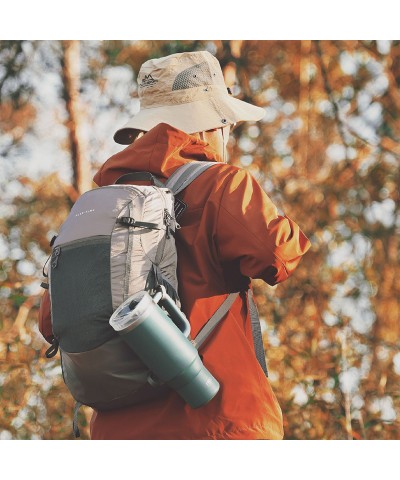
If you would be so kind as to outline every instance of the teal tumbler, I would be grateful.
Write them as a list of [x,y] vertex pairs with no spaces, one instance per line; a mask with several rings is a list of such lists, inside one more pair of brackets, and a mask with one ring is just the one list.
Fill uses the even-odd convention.
[[[167,385],[173,389],[193,408],[197,408],[209,402],[219,391],[219,383],[203,365],[197,350],[187,337],[190,332],[190,325],[182,312],[175,306],[172,313],[173,318],[180,314],[179,328],[147,292],[143,291],[130,297],[115,311],[110,320],[110,324],[122,337],[127,344],[149,369],[159,382]],[[157,295],[161,305],[168,309],[168,303],[174,302],[165,293]],[[149,383],[154,383],[153,379],[149,377]],[[185,335],[180,329],[184,329]]]

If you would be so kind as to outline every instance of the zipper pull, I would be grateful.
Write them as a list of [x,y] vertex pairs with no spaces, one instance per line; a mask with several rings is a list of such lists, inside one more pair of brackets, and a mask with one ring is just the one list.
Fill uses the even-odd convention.
[[168,211],[168,210],[165,209],[164,212],[164,222],[166,226],[166,238],[169,239],[170,237],[170,229],[171,221],[170,221],[172,217],[171,216]]
[[173,221],[175,225],[175,229],[177,230],[181,228],[181,227],[173,216],[165,209],[164,212],[164,221],[166,226],[167,238],[170,238],[170,233],[171,221]]
[[53,251],[51,265],[52,268],[56,268],[58,264],[59,257],[61,253],[61,247],[55,247]]

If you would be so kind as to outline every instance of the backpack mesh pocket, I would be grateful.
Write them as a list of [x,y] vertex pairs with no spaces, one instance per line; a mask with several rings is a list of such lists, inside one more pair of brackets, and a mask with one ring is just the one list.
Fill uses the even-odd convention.
[[53,331],[60,343],[60,347],[67,352],[80,352],[93,349],[114,337],[115,333],[108,323],[113,312],[111,292],[110,267],[110,236],[101,236],[73,242],[58,247],[58,254],[52,258],[50,277]]

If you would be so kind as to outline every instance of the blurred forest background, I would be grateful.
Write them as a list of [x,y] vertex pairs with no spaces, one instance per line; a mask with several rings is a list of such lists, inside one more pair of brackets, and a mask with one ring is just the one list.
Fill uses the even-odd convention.
[[[271,383],[282,406],[286,439],[400,439],[400,268],[399,264],[400,82],[400,41],[0,41],[0,439],[72,439],[73,401],[62,380],[58,355],[50,361],[43,356],[48,346],[38,332],[37,319],[41,293],[42,267],[50,252],[49,242],[79,195],[92,187],[92,174],[112,154],[123,148],[112,141],[112,134],[139,110],[136,79],[141,64],[148,59],[189,50],[208,50],[218,58],[235,97],[262,106],[267,114],[260,123],[239,125],[232,134],[229,145],[231,163],[250,170],[279,208],[296,221],[314,244],[291,279],[276,288],[254,281],[260,313]],[[87,438],[91,409],[85,406],[80,412],[81,438]]]

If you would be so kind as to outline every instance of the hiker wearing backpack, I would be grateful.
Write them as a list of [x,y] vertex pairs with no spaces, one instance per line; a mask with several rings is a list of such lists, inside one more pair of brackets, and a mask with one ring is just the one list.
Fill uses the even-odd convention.
[[[172,384],[161,394],[109,406],[93,402],[94,410],[90,428],[91,439],[281,439],[283,435],[281,410],[269,383],[258,315],[251,288],[251,278],[261,279],[273,286],[289,278],[310,246],[308,239],[290,218],[278,215],[276,207],[251,175],[245,170],[228,164],[226,147],[231,126],[241,121],[259,121],[265,110],[232,97],[225,84],[219,63],[209,52],[189,52],[146,61],[137,76],[141,111],[114,134],[115,141],[128,146],[105,162],[93,179],[99,187],[113,186],[111,190],[94,189],[70,216],[53,246],[49,295],[45,294],[41,303],[40,327],[45,338],[61,348],[64,378],[75,398],[80,401],[69,385],[76,385],[81,370],[74,369],[81,361],[75,333],[66,342],[69,326],[79,328],[72,311],[79,316],[76,307],[64,315],[61,328],[55,318],[51,319],[49,298],[54,299],[52,315],[58,318],[57,304],[61,305],[63,293],[57,293],[57,285],[65,285],[62,269],[70,250],[68,241],[83,237],[70,234],[81,217],[96,214],[96,195],[133,190],[137,187],[116,188],[115,184],[143,185],[140,195],[161,190],[160,199],[173,194],[174,200],[162,222],[150,223],[143,208],[139,222],[137,214],[119,213],[112,225],[121,225],[112,233],[111,263],[123,234],[136,243],[137,250],[125,250],[124,261],[130,262],[129,255],[151,257],[151,250],[146,250],[151,233],[176,244],[177,262],[175,267],[172,250],[154,257],[146,271],[146,286],[141,288],[153,294],[156,283],[164,285],[190,322],[190,339],[197,347],[202,363],[219,385],[216,395],[196,409],[187,402],[181,391],[184,382]],[[111,345],[119,340],[106,321],[112,312],[129,295],[121,295],[121,299],[113,303],[113,309],[104,314],[103,333],[92,333],[96,327],[88,324],[86,331],[86,354],[102,348],[103,369],[114,368],[106,348],[102,347],[101,334]],[[96,266],[110,249],[96,237],[86,253],[81,250],[70,275],[77,271],[79,264],[96,251],[98,256],[93,262]],[[141,277],[144,267],[132,262],[129,272],[132,283]],[[113,300],[119,296],[118,285],[126,285],[125,276],[111,285]],[[121,340],[119,347],[129,361],[130,351]],[[77,391],[94,391],[95,387],[82,385]],[[128,298],[129,308],[135,309],[137,303]],[[94,376],[97,365],[92,362],[90,368]],[[119,205],[119,196],[112,205]],[[160,251],[155,243],[153,251]],[[202,335],[204,340],[195,344]]]

